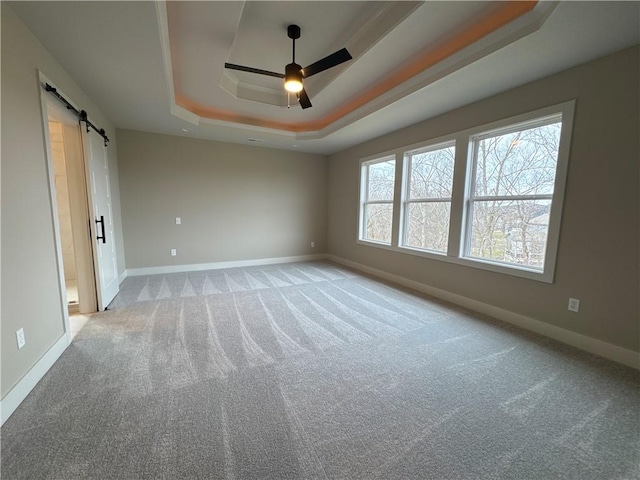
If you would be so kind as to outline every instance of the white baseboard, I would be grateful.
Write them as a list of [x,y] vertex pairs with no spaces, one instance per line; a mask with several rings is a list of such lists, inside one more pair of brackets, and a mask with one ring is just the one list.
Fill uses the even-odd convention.
[[68,346],[70,343],[65,333],[43,356],[29,371],[9,392],[0,402],[0,426],[6,421],[53,365]]
[[194,264],[136,268],[128,269],[126,271],[127,276],[135,276],[161,274],[188,272],[229,268],[253,266],[287,263],[321,260],[326,258],[326,254],[315,254],[313,255],[307,255],[283,257],[268,258],[221,262]]
[[122,272],[119,277],[119,284],[123,284],[121,283],[126,279],[128,275],[128,271],[126,270]]
[[324,258],[363,272],[398,284],[484,314],[553,339],[591,353],[640,370],[640,353],[599,340],[568,330],[513,312],[418,282],[333,255],[329,254]]

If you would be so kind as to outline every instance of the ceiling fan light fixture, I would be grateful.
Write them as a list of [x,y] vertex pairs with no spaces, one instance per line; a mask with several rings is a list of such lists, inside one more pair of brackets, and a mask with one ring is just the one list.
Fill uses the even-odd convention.
[[302,79],[302,67],[296,63],[292,63],[285,66],[285,82],[284,84],[285,88],[288,92],[295,93],[301,92],[303,88]]

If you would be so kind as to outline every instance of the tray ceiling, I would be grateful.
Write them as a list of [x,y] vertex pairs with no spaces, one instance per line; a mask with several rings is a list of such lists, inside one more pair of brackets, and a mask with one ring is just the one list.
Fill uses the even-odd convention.
[[[248,144],[258,141],[262,146],[320,153],[332,153],[517,86],[640,43],[640,2],[580,1],[555,2],[451,1],[399,2],[287,1],[283,2],[203,1],[152,2],[148,1],[33,1],[8,2],[33,34],[118,128]],[[225,61],[280,72],[291,59],[291,43],[286,34],[287,24],[299,24],[303,33],[296,43],[296,59],[304,66],[344,46],[353,54],[353,60],[304,81],[314,107],[303,110],[293,101],[290,109],[280,80],[223,69]]]
[[[537,2],[312,2],[284,2],[230,2],[224,5],[214,2],[171,2],[166,4],[166,24],[161,23],[161,29],[168,37],[169,50],[164,52],[166,65],[171,64],[175,105],[202,119],[219,120],[302,134],[307,138],[321,138],[369,113],[417,90],[442,77],[444,71],[450,73],[537,29],[555,4],[550,4],[533,12]],[[350,51],[354,59],[304,81],[314,107],[303,111],[294,98],[288,98],[281,79],[225,69],[226,62],[282,73],[286,64],[291,62],[291,41],[285,33],[288,24],[299,24],[302,30],[301,38],[296,43],[297,63],[307,65],[343,47]]]

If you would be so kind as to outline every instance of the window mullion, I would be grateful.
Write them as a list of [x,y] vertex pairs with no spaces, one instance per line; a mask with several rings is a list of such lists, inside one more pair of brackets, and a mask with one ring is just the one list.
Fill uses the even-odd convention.
[[401,206],[403,191],[403,183],[404,177],[403,173],[404,167],[404,162],[403,153],[400,151],[395,153],[395,175],[393,207],[391,239],[391,246],[398,246],[400,243],[400,234],[402,211],[402,204]]
[[455,144],[456,148],[451,203],[449,232],[447,256],[453,257],[457,257],[461,254],[462,242],[462,237],[464,230],[464,225],[465,214],[464,209],[466,193],[466,183],[469,139],[468,135],[460,135],[456,137]]
[[400,201],[401,208],[400,209],[400,214],[398,236],[398,246],[405,246],[407,242],[408,218],[408,200],[410,196],[411,170],[411,155],[407,153],[402,153],[402,176],[401,185],[402,185]]

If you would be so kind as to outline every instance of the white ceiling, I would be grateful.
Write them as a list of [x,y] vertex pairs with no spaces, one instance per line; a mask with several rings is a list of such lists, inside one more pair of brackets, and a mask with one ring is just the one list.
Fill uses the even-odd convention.
[[[247,144],[250,138],[261,140],[260,146],[329,154],[505,90],[640,43],[640,2],[539,2],[532,11],[395,86],[385,90],[321,127],[295,133],[289,126],[319,123],[429,50],[443,45],[485,16],[502,7],[505,2],[239,2],[171,2],[168,7],[164,2],[47,1],[10,3],[27,26],[117,127]],[[301,26],[302,36],[296,43],[296,60],[304,66],[346,45],[355,59],[305,81],[314,108],[303,110],[296,105],[289,109],[272,103],[287,104],[278,79],[224,70],[224,61],[279,72],[291,61],[291,40],[286,37],[286,26],[292,22]],[[175,102],[183,97],[201,108],[197,115]]]

